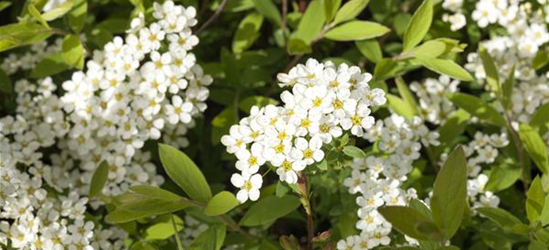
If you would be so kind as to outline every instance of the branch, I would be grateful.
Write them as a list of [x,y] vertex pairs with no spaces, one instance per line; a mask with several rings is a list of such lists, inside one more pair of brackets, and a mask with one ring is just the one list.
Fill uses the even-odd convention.
[[201,33],[203,31],[212,23],[217,20],[223,10],[226,6],[229,0],[222,0],[222,1],[218,8],[210,18],[195,32],[195,35],[197,35]]

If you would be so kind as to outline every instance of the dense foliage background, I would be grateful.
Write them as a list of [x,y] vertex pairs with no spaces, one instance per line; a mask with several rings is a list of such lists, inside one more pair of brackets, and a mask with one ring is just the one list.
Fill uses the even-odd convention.
[[549,185],[549,84],[547,80],[549,3],[544,0],[194,0],[166,1],[140,0],[0,0],[0,249],[414,249],[549,249]]

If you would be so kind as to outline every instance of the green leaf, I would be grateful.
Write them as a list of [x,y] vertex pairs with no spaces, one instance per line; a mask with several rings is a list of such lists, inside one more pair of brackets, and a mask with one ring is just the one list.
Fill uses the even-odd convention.
[[[159,217],[155,220],[153,225],[145,229],[145,233],[144,238],[148,240],[163,240],[167,239],[175,234],[177,228],[177,232],[181,231],[184,227],[184,223],[182,219],[176,215],[167,214]],[[172,215],[176,226],[174,227],[172,221]]]
[[420,212],[410,207],[398,206],[384,206],[379,208],[378,207],[378,212],[382,214],[384,218],[392,224],[392,226],[402,233],[419,240],[430,240],[441,239],[441,232],[437,228],[437,226]]
[[184,153],[171,146],[164,144],[159,144],[159,150],[160,158],[166,172],[171,179],[189,195],[189,197],[197,201],[206,203],[211,199],[212,195],[210,188],[204,176],[200,170],[190,158]]
[[394,95],[390,94],[386,94],[386,96],[389,106],[393,111],[402,116],[410,120],[412,119],[415,113],[414,109],[410,106],[402,99]]
[[99,164],[92,177],[90,185],[89,194],[90,197],[94,197],[101,194],[102,190],[107,182],[109,170],[109,166],[107,162],[104,161]]
[[535,163],[540,170],[545,174],[549,174],[549,161],[547,153],[547,147],[538,132],[536,132],[533,128],[526,124],[520,124],[519,129],[519,135],[522,142],[526,151],[530,157]]
[[353,146],[346,146],[343,148],[343,152],[344,154],[353,158],[366,158],[367,156],[365,152],[361,149],[357,147]]
[[279,102],[276,100],[268,97],[262,96],[251,96],[245,98],[241,101],[238,108],[244,112],[249,113],[252,106],[264,107],[268,105],[278,105]]
[[[452,61],[448,59],[442,59],[417,56],[416,58],[420,64],[431,70],[440,74],[443,74],[462,81],[472,81],[473,79],[469,73],[459,65]],[[429,1],[431,0],[426,0]]]
[[263,16],[256,12],[252,12],[242,19],[238,26],[237,30],[233,39],[232,47],[233,53],[240,53],[250,48],[260,35],[259,31],[263,22]]
[[11,81],[10,77],[6,74],[4,70],[0,68],[0,92],[8,94],[12,93],[13,91],[12,81]]
[[422,44],[414,49],[413,51],[415,55],[420,57],[427,58],[435,58],[443,56],[448,54],[452,52],[460,52],[463,50],[459,48],[459,41],[453,39],[443,38],[438,38],[438,39],[427,41]]
[[413,113],[413,115],[417,115],[419,114],[419,110],[418,105],[414,97],[408,86],[400,76],[395,79],[395,80],[399,93],[404,101],[411,109]]
[[497,192],[508,188],[516,182],[520,178],[521,172],[521,168],[513,165],[508,166],[508,165],[503,164],[500,166],[494,166],[491,171],[489,179],[484,188],[486,191]]
[[324,0],[324,12],[326,19],[326,23],[328,23],[332,21],[335,16],[336,13],[341,5],[341,0]]
[[36,8],[34,4],[33,5],[32,3],[28,5],[28,11],[31,16],[37,21],[45,27],[48,28],[50,28],[48,24],[43,18],[40,13]]
[[515,82],[515,76],[514,78],[515,70],[515,66],[513,66],[509,72],[509,74],[502,86],[502,104],[506,109],[510,109],[511,104],[513,89]]
[[42,14],[42,18],[47,21],[51,21],[63,16],[64,15],[71,10],[73,6],[73,2],[72,1],[68,1],[60,5],[49,11]]
[[71,11],[69,12],[68,17],[68,21],[71,28],[74,32],[79,33],[81,32],[85,24],[87,12],[88,5],[87,0],[72,0],[73,2],[73,7]]
[[287,52],[291,55],[300,55],[312,53],[312,49],[310,45],[309,45],[304,41],[300,39],[296,38],[291,38],[288,43],[287,46]]
[[459,136],[463,133],[471,116],[470,116],[468,112],[463,109],[459,109],[451,114],[443,125],[439,128],[438,133],[440,134],[439,141],[444,145],[449,145],[453,142],[457,140]]
[[528,250],[544,250],[548,249],[549,246],[539,241],[535,240],[531,240],[528,246]]
[[180,198],[183,198],[176,194],[158,187],[147,185],[136,185],[138,186],[133,186],[129,188],[132,191],[138,194],[145,196],[152,197],[158,199],[166,200],[171,201],[176,201],[182,199]]
[[536,70],[538,70],[544,67],[549,62],[549,58],[548,51],[545,49],[540,49],[533,59],[532,60],[532,67]]
[[282,197],[271,196],[265,197],[261,199],[257,202],[253,204],[240,221],[239,224],[245,226],[257,226],[266,224],[274,221],[288,214],[296,209],[300,206],[300,202],[298,198],[294,196],[287,195]]
[[226,233],[226,227],[223,225],[217,225],[209,228],[198,236],[191,244],[188,248],[188,250],[217,250],[221,248],[225,239]]
[[75,68],[79,69],[83,69],[84,65],[84,49],[82,44],[79,38],[75,35],[66,35],[63,41],[62,50],[62,56],[65,62],[69,65]]
[[326,38],[331,40],[340,41],[352,41],[369,39],[381,36],[385,34],[390,30],[386,27],[380,24],[374,22],[362,21],[350,21],[328,31],[324,36]]
[[157,250],[157,249],[153,244],[148,242],[144,240],[140,240],[131,246],[131,250]]
[[374,39],[366,39],[368,40],[356,41],[355,43],[357,47],[361,53],[363,55],[369,60],[375,63],[376,63],[381,60],[383,56],[382,53],[379,43]]
[[459,227],[462,220],[467,201],[467,162],[462,147],[457,147],[450,155],[437,175],[434,185],[433,194],[431,201],[431,207],[434,220],[439,228],[444,232],[444,238],[449,239],[454,235]]
[[29,76],[32,78],[38,79],[57,74],[69,69],[70,67],[64,60],[61,53],[55,53],[43,59],[38,63],[36,67],[34,67]]
[[499,73],[493,59],[489,53],[481,46],[479,49],[479,54],[483,64],[486,75],[486,80],[488,85],[490,89],[496,93],[496,95],[499,94],[500,90],[499,77]]
[[480,99],[474,96],[468,94],[460,93],[455,93],[448,98],[454,103],[454,104],[461,108],[465,110],[472,115],[490,124],[501,127],[506,127],[506,121],[500,113],[493,107],[487,103]]
[[539,130],[540,134],[545,134],[549,129],[549,102],[541,106],[537,108],[537,109],[530,119],[529,124],[533,129]]
[[526,205],[526,211],[529,222],[533,222],[538,221],[542,212],[543,208],[545,204],[545,196],[541,182],[539,176],[536,176],[531,184],[527,194]]
[[54,31],[39,24],[32,22],[24,22],[20,23],[5,25],[0,27],[0,52],[8,50],[14,48],[40,42],[46,39],[52,35]]
[[281,15],[278,9],[272,0],[253,0],[256,10],[273,23],[277,26],[280,27],[282,23],[282,20]]
[[12,3],[7,1],[0,1],[0,12],[5,9],[11,6]]
[[504,228],[507,228],[512,229],[513,226],[517,224],[522,224],[522,222],[517,218],[513,215],[507,211],[500,208],[486,207],[482,207],[476,209],[478,212],[490,220],[496,223],[500,226]]
[[193,205],[183,200],[176,201],[172,201],[152,198],[148,197],[145,197],[131,203],[127,203],[120,207],[118,207],[113,211],[108,214],[105,218],[107,222],[119,224],[148,217],[158,215],[175,212],[179,211]]
[[217,194],[210,200],[205,208],[204,213],[209,216],[216,216],[224,214],[228,212],[240,204],[239,203],[238,201],[232,193],[225,191],[223,191]]
[[306,44],[310,44],[311,41],[316,38],[322,29],[325,19],[322,2],[319,0],[314,0],[308,4],[308,7],[300,21],[296,31],[294,32],[290,38],[297,38],[303,40]]
[[[542,226],[545,226],[549,224],[549,202],[549,195],[546,195],[545,198],[544,204],[542,211],[539,218],[541,222]],[[549,237],[548,240],[547,242],[549,242]],[[548,204],[548,205],[545,205],[546,204]]]
[[404,36],[403,51],[409,51],[422,41],[429,29],[431,25],[433,17],[433,0],[423,0],[425,1],[421,4],[412,17],[406,30]]
[[337,24],[353,19],[361,13],[367,6],[370,1],[371,0],[351,0],[344,4],[338,12],[337,11],[333,24]]
[[220,138],[224,135],[229,133],[230,127],[234,124],[238,122],[237,112],[233,106],[229,106],[226,108],[216,116],[214,118],[211,123],[213,127],[212,129],[211,140],[213,145],[216,145],[220,143]]

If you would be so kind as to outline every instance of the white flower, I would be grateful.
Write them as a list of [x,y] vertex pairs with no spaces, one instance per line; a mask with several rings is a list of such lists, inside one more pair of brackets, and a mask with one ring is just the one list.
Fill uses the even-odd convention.
[[166,112],[169,117],[168,121],[172,124],[175,124],[179,122],[185,123],[189,123],[190,122],[192,118],[191,116],[191,112],[193,109],[192,103],[188,102],[184,102],[182,98],[178,96],[173,96],[172,99],[172,104],[170,105],[171,104],[166,105]]
[[231,178],[231,183],[236,187],[241,189],[237,194],[237,199],[242,203],[246,202],[249,199],[255,201],[258,199],[260,194],[259,189],[262,186],[263,180],[260,174],[249,175],[249,174],[244,173],[242,174],[233,174]]

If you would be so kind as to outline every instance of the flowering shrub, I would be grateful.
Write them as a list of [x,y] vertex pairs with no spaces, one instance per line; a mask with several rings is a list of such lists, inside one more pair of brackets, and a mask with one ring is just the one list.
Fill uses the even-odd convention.
[[549,208],[548,200],[549,148],[548,18],[549,4],[544,0],[422,0],[164,0],[1,0],[0,6],[0,249],[88,249],[207,249],[355,250],[360,249],[549,249]]

